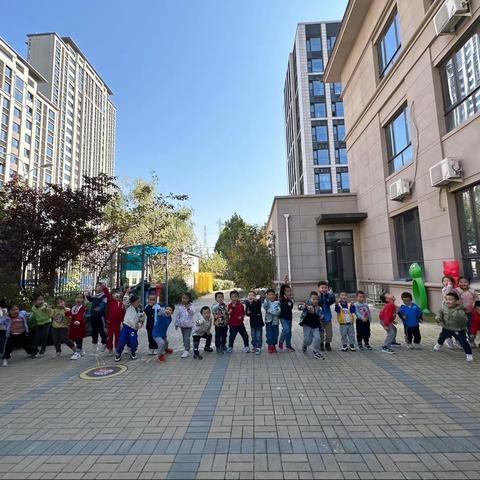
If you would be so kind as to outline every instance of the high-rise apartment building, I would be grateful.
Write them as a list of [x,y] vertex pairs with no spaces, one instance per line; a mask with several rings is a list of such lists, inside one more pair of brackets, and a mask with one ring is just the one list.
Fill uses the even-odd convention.
[[340,83],[324,83],[323,73],[334,44],[340,26],[339,22],[298,23],[293,51],[289,55],[284,91],[284,105],[288,184],[289,195],[297,195],[321,193],[346,193],[350,192],[346,150],[344,139],[345,134],[343,106],[341,96],[342,88]]
[[0,37],[0,188],[15,176],[25,179],[33,187],[41,187],[46,183],[52,182],[56,163],[56,156],[58,125],[58,112],[54,104],[42,93],[46,80],[40,73],[27,62]]
[[39,86],[40,91],[58,108],[60,120],[56,155],[57,159],[54,174],[54,182],[73,188],[81,187],[83,175],[93,176],[102,173],[113,175],[114,169],[116,109],[110,99],[112,92],[71,38],[59,36],[55,33],[28,34],[28,60],[47,81]]

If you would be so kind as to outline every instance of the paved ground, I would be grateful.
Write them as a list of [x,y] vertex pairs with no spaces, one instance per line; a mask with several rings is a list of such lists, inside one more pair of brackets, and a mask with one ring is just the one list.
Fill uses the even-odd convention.
[[373,330],[374,351],[341,353],[338,348],[338,333],[335,328],[335,349],[323,362],[301,352],[301,328],[296,326],[294,332],[297,352],[255,355],[241,353],[238,338],[234,354],[221,356],[206,353],[203,362],[180,358],[180,339],[178,334],[171,333],[176,352],[162,365],[146,353],[146,338],[142,336],[142,353],[136,361],[124,361],[129,370],[120,376],[99,381],[86,381],[79,378],[80,372],[97,363],[113,363],[113,358],[88,356],[74,363],[67,357],[29,360],[18,352],[9,367],[0,370],[0,478],[209,478],[386,478],[480,478],[480,357],[471,365],[467,365],[462,351],[431,351],[439,328],[433,325],[422,325],[424,350],[410,351],[399,347],[396,355],[388,356],[378,351],[384,334],[377,324]]

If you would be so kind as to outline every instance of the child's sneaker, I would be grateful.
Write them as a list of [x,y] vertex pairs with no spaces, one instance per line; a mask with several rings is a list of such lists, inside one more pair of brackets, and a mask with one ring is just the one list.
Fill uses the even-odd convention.
[[193,358],[198,360],[202,360],[204,358],[200,355],[199,351],[194,351],[194,353]]
[[387,348],[386,347],[382,348],[382,350],[383,353],[391,354],[395,354],[395,353],[391,348]]
[[320,352],[316,351],[314,351],[313,354],[314,358],[319,359],[320,359],[324,360],[325,358]]
[[61,352],[57,352],[50,358],[58,358],[62,356],[62,353]]
[[137,358],[136,352],[130,352],[130,357],[133,361],[134,360]]
[[401,343],[395,341],[394,343],[393,341],[391,345],[394,346],[401,346]]
[[453,342],[451,338],[447,338],[444,343],[447,347],[447,348],[451,349],[455,349],[454,348]]
[[38,356],[44,356],[45,354],[45,350],[41,350],[38,354]]
[[354,345],[352,343],[349,347],[350,351],[356,351],[356,349]]
[[246,345],[243,349],[243,353],[249,353],[250,351],[249,347],[247,346]]
[[[228,347],[226,350],[227,353],[232,353],[233,351],[233,347]],[[224,350],[225,352],[225,349]]]
[[469,362],[473,362],[473,355],[471,354],[467,354],[466,357],[466,361]]
[[80,353],[82,357],[86,355],[86,351],[82,349]]
[[284,348],[284,344],[281,340],[278,344],[278,348],[281,349],[283,349]]
[[7,359],[3,359],[2,362],[2,367],[7,367],[8,365],[8,361]]
[[441,346],[438,342],[433,348],[435,351],[439,351],[441,349],[442,345]]
[[302,348],[302,352],[305,353],[307,352],[307,346],[303,345]]
[[156,355],[156,351],[153,349],[152,348],[148,354],[149,355]]
[[207,352],[213,352],[213,348],[209,347],[204,347],[204,351]]
[[365,347],[367,350],[372,350],[372,346],[371,348],[370,344],[366,344]]
[[325,349],[326,351],[330,351],[332,350],[331,347],[330,343],[325,343]]
[[358,347],[359,350],[364,350],[364,346],[361,344],[359,344]]
[[286,346],[287,350],[294,352],[295,352],[295,350],[293,346],[292,345],[288,345]]
[[186,358],[190,356],[190,355],[189,351],[184,350],[184,351],[181,356],[181,358]]
[[166,360],[166,356],[164,354],[160,354],[159,356],[158,354],[158,360],[161,362],[165,362]]
[[257,355],[261,354],[261,350],[260,348],[256,348],[255,350],[255,354]]
[[81,354],[79,352],[75,352],[75,354],[74,352],[70,358],[72,360],[77,360],[81,358]]
[[115,356],[115,357],[114,361],[117,362],[121,361],[122,355],[117,353]]
[[348,349],[347,345],[343,345],[341,349],[341,351],[345,352],[349,350]]
[[169,354],[173,353],[173,349],[171,348],[166,348],[165,351],[166,354]]

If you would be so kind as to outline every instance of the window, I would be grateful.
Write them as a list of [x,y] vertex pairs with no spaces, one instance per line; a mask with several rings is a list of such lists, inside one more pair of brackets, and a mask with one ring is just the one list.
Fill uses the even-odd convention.
[[334,140],[337,141],[342,141],[343,143],[345,136],[345,127],[343,123],[335,123],[333,126],[333,132]]
[[315,142],[328,142],[328,132],[327,125],[317,125],[313,127],[312,128],[312,140]]
[[313,118],[317,118],[326,117],[326,104],[322,102],[320,103],[321,102],[317,103],[314,103],[310,105],[311,113],[311,117]]
[[347,155],[346,148],[336,148],[335,151],[335,160],[336,164],[347,164]]
[[389,174],[391,174],[410,162],[412,161],[412,152],[409,125],[408,124],[407,113],[408,109],[405,105],[402,109],[385,128],[386,130],[387,143],[388,169]]
[[395,241],[397,253],[398,277],[404,279],[409,277],[408,271],[411,264],[415,262],[420,264],[423,268],[423,254],[421,233],[418,210],[419,209],[415,208],[393,218],[395,237]]
[[3,88],[5,92],[10,93],[11,93],[11,84],[9,82],[5,81],[4,82]]
[[18,123],[14,122],[13,123],[12,127],[14,132],[16,133],[20,133],[20,125]]
[[23,94],[20,90],[16,89],[15,90],[15,98],[19,103],[23,103]]
[[10,80],[12,76],[12,69],[10,67],[6,66],[5,69],[5,77],[9,78]]
[[48,115],[50,119],[54,120],[55,118],[55,112],[53,110],[49,110],[49,111]]
[[19,140],[18,140],[14,138],[13,137],[11,144],[13,148],[18,149],[19,147]]
[[26,128],[30,130],[32,129],[32,122],[30,120],[26,120]]
[[52,122],[48,122],[48,130],[52,132],[54,131],[54,124]]
[[307,39],[307,52],[317,52],[321,51],[321,38],[309,38],[311,39]]
[[348,193],[350,192],[349,183],[349,177],[348,168],[344,167],[339,167],[336,172],[337,186],[337,192],[340,193]]
[[26,148],[24,148],[24,156],[28,158],[30,157],[30,150]]
[[4,98],[2,104],[3,108],[8,109],[10,108],[10,101],[6,98]]
[[6,131],[2,129],[0,131],[0,141],[2,141],[6,142],[7,140],[7,135],[8,137],[7,131]]
[[441,71],[443,83],[444,105],[447,127],[448,131],[454,128],[476,113],[480,111],[480,27],[477,26],[476,32],[468,38],[464,44],[441,66]]
[[323,60],[318,58],[319,59],[312,59],[308,60],[307,64],[308,68],[308,72],[323,72]]
[[25,137],[25,142],[29,144],[31,143],[31,136],[29,134],[25,134],[24,139]]
[[457,194],[457,202],[459,218],[459,228],[461,236],[461,246],[464,274],[468,277],[476,280],[480,279],[480,184],[477,184]]
[[54,139],[52,135],[49,134],[47,137],[47,141],[49,144],[53,144],[54,143]]
[[330,163],[330,158],[328,146],[320,148],[314,150],[313,152],[314,158],[314,164],[317,165],[329,165]]
[[27,97],[29,101],[33,102],[34,98],[34,97],[33,93],[29,92],[27,92]]
[[396,10],[387,25],[377,44],[378,55],[379,59],[379,72],[381,78],[386,74],[393,64],[401,49],[400,32],[397,13]]
[[324,96],[325,94],[325,90],[324,83],[320,80],[312,80],[314,81],[310,81],[310,95],[315,96]]
[[332,102],[332,111],[333,115],[339,117],[343,117],[344,115],[343,103],[342,101],[338,101],[336,102]]
[[315,193],[332,193],[331,173],[329,168],[325,169],[326,168],[315,170],[314,180],[315,182]]
[[53,149],[49,147],[47,147],[46,152],[47,156],[52,157],[53,157]]
[[340,82],[336,82],[331,84],[333,93],[335,96],[340,97],[342,93],[342,86]]
[[14,117],[21,118],[21,110],[19,108],[15,107],[14,108]]
[[336,36],[330,36],[328,37],[327,38],[327,42],[328,50],[329,54],[333,49],[336,40]]
[[1,120],[2,124],[7,125],[8,125],[9,117],[7,114],[2,114]]
[[24,82],[21,78],[17,76],[15,80],[15,85],[19,90],[23,90],[24,88]]

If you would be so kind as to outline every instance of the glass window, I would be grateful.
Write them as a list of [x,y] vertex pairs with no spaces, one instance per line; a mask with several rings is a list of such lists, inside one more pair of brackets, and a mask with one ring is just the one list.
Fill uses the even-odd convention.
[[328,51],[329,53],[332,51],[337,37],[335,36],[330,36],[328,37],[327,38]]
[[33,102],[34,97],[33,93],[29,92],[27,92],[27,97],[29,101]]
[[11,84],[9,82],[5,81],[4,82],[3,88],[5,92],[10,93],[11,93]]
[[31,143],[31,136],[29,134],[25,134],[24,139],[25,137],[25,142],[29,144]]
[[18,149],[19,147],[19,140],[13,138],[11,143],[12,147]]
[[480,184],[477,184],[457,194],[457,201],[459,220],[459,227],[461,239],[461,246],[464,275],[472,279],[480,280]]
[[331,171],[328,167],[327,169],[319,169],[315,170],[314,180],[315,182],[315,193],[332,193]]
[[14,108],[14,117],[21,118],[21,110],[19,108],[15,107]]
[[46,150],[47,156],[52,157],[53,157],[53,149],[49,147],[48,146]]
[[336,148],[335,151],[335,159],[337,164],[347,164],[347,155],[346,148]]
[[14,132],[19,133],[20,133],[20,125],[18,123],[14,122],[13,123],[12,127]]
[[7,114],[3,113],[1,118],[2,124],[7,125],[8,125],[9,117]]
[[314,159],[314,164],[317,165],[329,165],[330,163],[330,158],[328,146],[327,146],[320,148],[316,149],[313,151]]
[[2,104],[3,108],[8,109],[10,108],[10,102],[7,98],[3,98],[3,100]]
[[345,167],[339,167],[341,168],[337,168],[336,174],[337,184],[337,192],[340,193],[348,193],[350,192],[349,183],[349,176],[348,169]]
[[333,115],[339,117],[343,117],[344,115],[343,103],[342,101],[338,101],[336,102],[332,102],[332,111]]
[[312,80],[314,81],[310,81],[310,94],[313,96],[324,96],[325,94],[325,90],[324,83],[320,80]]
[[382,77],[386,74],[393,64],[401,49],[400,31],[397,12],[395,11],[377,44],[379,63],[380,77]]
[[53,144],[54,143],[54,139],[52,135],[49,134],[47,137],[47,141],[49,144]]
[[385,128],[386,132],[387,142],[388,168],[389,174],[391,174],[410,162],[412,161],[412,153],[410,133],[407,115],[408,109],[406,105],[402,109]]
[[307,39],[307,51],[310,52],[317,52],[321,51],[321,38],[309,38],[311,39]]
[[408,271],[411,264],[415,262],[420,264],[423,268],[423,256],[422,241],[418,210],[419,209],[415,208],[393,218],[397,254],[398,276],[401,280],[409,277]]
[[32,129],[32,122],[30,120],[26,120],[26,128],[30,130]]
[[6,77],[11,79],[12,75],[12,69],[10,67],[6,66],[5,69],[5,77]]
[[23,103],[23,94],[20,90],[16,89],[15,90],[15,98],[19,103]]
[[308,60],[307,64],[308,66],[308,72],[323,72],[323,60],[319,58],[317,59],[312,59]]
[[24,148],[24,156],[28,158],[30,157],[30,150],[26,148]]
[[52,178],[51,174],[45,174],[44,178],[45,182],[46,183],[48,184],[52,182]]
[[317,125],[313,127],[312,128],[312,138],[314,142],[328,142],[328,132],[327,125]]
[[0,140],[6,142],[7,140],[7,135],[8,137],[7,131],[6,131],[2,129],[0,131]]
[[48,122],[48,130],[53,132],[54,130],[54,124],[52,122]]
[[317,102],[319,103],[314,103],[310,105],[311,109],[311,117],[316,118],[326,117],[326,104],[322,102]]
[[19,90],[23,90],[24,88],[24,82],[21,78],[17,76],[15,80],[15,85]]
[[330,85],[332,85],[332,90],[335,96],[339,97],[342,93],[342,86],[340,82],[336,82]]
[[345,127],[343,123],[344,122],[338,122],[333,125],[333,130],[334,140],[337,141],[344,141],[345,137]]
[[480,27],[477,27],[476,32],[467,39],[462,45],[441,67],[444,98],[444,106],[446,118],[447,128],[449,130],[454,128],[476,113],[480,111],[480,36],[479,31]]

